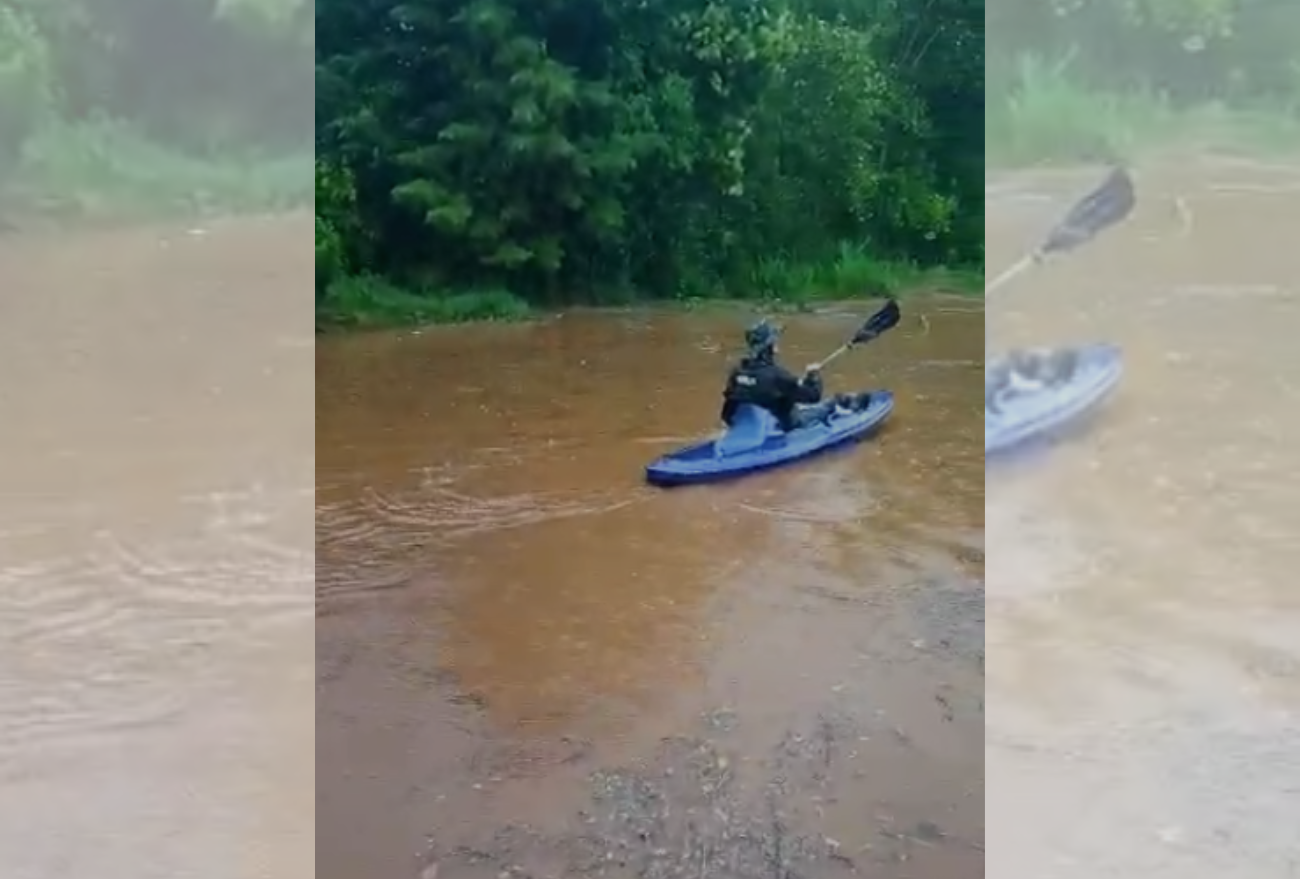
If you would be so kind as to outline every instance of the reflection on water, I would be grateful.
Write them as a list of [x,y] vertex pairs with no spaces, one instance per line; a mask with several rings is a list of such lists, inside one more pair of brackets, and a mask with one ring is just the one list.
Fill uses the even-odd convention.
[[[1300,656],[1294,636],[1300,625],[1300,598],[1290,584],[1300,556],[1293,536],[1300,521],[1294,377],[1300,370],[1294,331],[1300,324],[1300,258],[1280,231],[1300,224],[1300,202],[1286,194],[1300,173],[1207,162],[1204,166],[1141,170],[1142,206],[1132,224],[1026,281],[996,303],[990,320],[995,347],[1103,339],[1121,344],[1129,368],[1120,392],[1087,436],[1064,443],[1034,467],[989,472],[987,528],[992,557],[989,760],[1000,783],[989,791],[995,859],[1000,876],[1116,874],[1158,876],[1288,875],[1300,860],[1293,822],[1280,818],[1300,805]],[[1007,259],[1042,227],[1038,208],[989,201],[994,261]],[[1058,183],[1025,179],[1019,184],[1052,194]],[[1036,804],[1059,801],[1059,813]]]
[[305,877],[315,874],[312,848],[310,658],[311,407],[303,392],[311,383],[311,348],[285,346],[284,339],[312,340],[305,322],[311,265],[306,260],[307,223],[278,220],[217,227],[203,240],[163,229],[0,241],[6,315],[0,326],[0,403],[4,410],[0,480],[0,784],[0,873],[8,879],[91,876],[119,879],[252,876]]
[[[677,759],[667,743],[702,734],[746,768],[727,775],[763,785],[784,739],[831,710],[850,717],[843,759],[860,759],[877,784],[845,774],[829,805],[789,796],[792,831],[897,853],[914,844],[877,835],[893,822],[941,821],[958,844],[922,847],[913,860],[937,876],[965,876],[978,860],[981,715],[972,694],[980,689],[978,608],[954,597],[977,596],[982,572],[982,458],[975,435],[982,314],[958,302],[919,303],[929,316],[839,363],[831,379],[849,388],[885,384],[900,396],[896,416],[879,440],[813,464],[701,490],[657,491],[640,482],[647,460],[714,425],[730,341],[744,325],[738,315],[573,314],[532,326],[466,328],[330,340],[321,346],[318,367],[318,745],[323,749],[317,811],[324,876],[409,875],[430,855],[491,876],[512,866],[562,874],[591,853],[567,835],[591,805],[590,773]],[[787,357],[799,363],[837,347],[862,318],[849,312],[800,318],[787,333]],[[762,804],[738,795],[725,809],[737,821]],[[734,832],[714,847],[745,861]],[[658,778],[686,777],[688,766],[669,763]],[[698,721],[724,710],[735,724]],[[656,845],[679,850],[685,840],[667,837]],[[861,824],[865,808],[882,818]],[[682,792],[660,796],[666,809]]]

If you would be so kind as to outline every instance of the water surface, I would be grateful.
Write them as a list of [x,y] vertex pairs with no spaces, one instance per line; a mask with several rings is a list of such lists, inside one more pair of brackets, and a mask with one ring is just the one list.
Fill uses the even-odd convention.
[[[1110,875],[1158,877],[1289,876],[1300,870],[1300,838],[1289,816],[1300,806],[1300,594],[1293,585],[1300,552],[1294,537],[1300,524],[1300,407],[1296,406],[1300,372],[1300,254],[1285,232],[1300,225],[1299,169],[1206,160],[1138,170],[1139,209],[1132,221],[1060,263],[1044,268],[990,305],[990,347],[1110,340],[1124,347],[1128,368],[1122,388],[1089,430],[1040,457],[988,473],[990,711],[988,727],[990,866],[1005,879]],[[996,267],[1032,244],[1069,202],[1101,176],[1095,173],[1000,180],[988,208],[990,256]]]
[[[318,849],[322,877],[442,875],[630,876],[769,875],[783,864],[803,876],[967,877],[982,864],[983,462],[977,439],[983,315],[968,302],[918,299],[897,331],[836,363],[828,379],[840,390],[888,386],[899,395],[897,414],[877,441],[802,466],[727,485],[665,492],[641,485],[641,470],[652,457],[713,429],[726,365],[746,319],[740,314],[587,313],[521,326],[457,328],[326,340],[319,346],[317,503]],[[785,354],[796,366],[837,348],[866,314],[865,308],[790,320]]]
[[307,219],[219,222],[201,231],[161,228],[0,239],[0,412],[0,747],[0,874],[9,879],[91,876],[113,879],[313,876],[311,635],[312,341],[307,308],[313,268],[306,251]]

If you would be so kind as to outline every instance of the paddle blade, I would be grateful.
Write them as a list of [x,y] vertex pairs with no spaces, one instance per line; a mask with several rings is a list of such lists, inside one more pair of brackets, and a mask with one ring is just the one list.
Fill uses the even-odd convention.
[[1040,257],[1068,252],[1091,240],[1104,230],[1119,223],[1129,216],[1136,203],[1135,188],[1131,177],[1125,169],[1116,167],[1097,189],[1080,201],[1051,233],[1039,251]]
[[873,340],[886,331],[896,326],[899,322],[901,315],[900,309],[896,300],[890,299],[883,307],[864,323],[854,336],[850,343],[852,345],[862,344]]

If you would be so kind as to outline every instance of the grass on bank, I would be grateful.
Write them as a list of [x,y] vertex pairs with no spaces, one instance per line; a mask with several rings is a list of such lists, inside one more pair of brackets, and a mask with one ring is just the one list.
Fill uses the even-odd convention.
[[363,275],[341,279],[332,284],[317,308],[316,321],[318,330],[360,330],[488,321],[515,321],[529,318],[534,312],[527,302],[512,293],[502,290],[471,291],[451,293],[438,290],[414,290],[401,287],[377,276]]
[[[710,296],[682,296],[667,303],[693,308],[739,302],[759,302],[777,311],[801,310],[817,304],[924,290],[982,296],[983,267],[954,270],[924,269],[911,265],[880,262],[859,248],[844,247],[835,260],[811,267],[774,259],[755,265],[743,289],[721,290]],[[330,286],[317,307],[317,328],[321,332],[376,329],[483,321],[515,321],[529,318],[536,313],[526,300],[504,290],[458,292],[408,289],[374,276],[342,278]],[[585,305],[605,305],[666,304],[661,300],[645,300],[623,292],[616,296],[587,298]]]
[[986,162],[991,166],[1008,168],[1032,165],[1131,159],[1140,153],[1171,148],[1267,154],[1300,152],[1300,93],[1291,106],[1230,107],[1222,103],[1188,107],[1175,106],[1165,95],[1150,89],[1119,94],[1100,91],[1081,84],[1071,71],[1071,58],[1052,63],[1037,55],[1020,55],[1009,76],[989,97],[986,113]]
[[802,264],[776,258],[760,261],[750,272],[743,291],[726,291],[718,298],[768,301],[795,307],[810,303],[882,296],[918,288],[976,295],[982,290],[983,266],[960,269],[933,269],[900,262],[882,261],[860,246],[843,244],[833,260],[817,264]]
[[310,145],[293,154],[266,155],[252,151],[189,155],[148,140],[121,122],[98,120],[79,123],[51,120],[36,129],[22,145],[16,165],[0,183],[0,195],[12,220],[42,217],[69,220],[160,219],[170,217],[287,210],[312,205],[315,190],[314,154]]

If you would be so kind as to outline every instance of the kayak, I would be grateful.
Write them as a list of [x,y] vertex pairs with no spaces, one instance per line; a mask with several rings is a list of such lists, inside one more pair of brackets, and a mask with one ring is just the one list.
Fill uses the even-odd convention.
[[719,481],[783,465],[807,458],[824,451],[866,438],[884,422],[894,410],[894,393],[884,390],[872,391],[866,406],[859,409],[838,409],[825,420],[788,432],[782,431],[771,414],[757,407],[745,406],[739,410],[732,426],[720,436],[691,445],[663,456],[646,467],[646,479],[651,484],[665,487]]
[[1123,373],[1122,354],[1118,347],[1108,344],[1093,344],[1079,347],[1014,351],[986,364],[986,457],[1006,452],[1032,440],[1043,438],[1073,425],[1096,409],[1118,385]]

